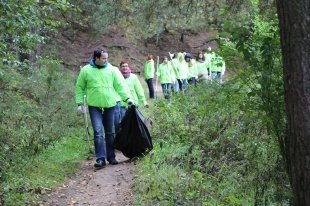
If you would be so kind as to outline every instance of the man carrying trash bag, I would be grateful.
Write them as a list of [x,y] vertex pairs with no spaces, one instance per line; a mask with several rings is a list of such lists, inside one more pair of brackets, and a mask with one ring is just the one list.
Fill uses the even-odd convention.
[[153,149],[151,137],[147,127],[144,122],[144,118],[140,111],[139,111],[135,105],[131,105],[127,110],[124,117],[121,122],[120,129],[116,136],[114,143],[114,147],[123,153],[126,157],[130,158],[139,157],[144,155]]

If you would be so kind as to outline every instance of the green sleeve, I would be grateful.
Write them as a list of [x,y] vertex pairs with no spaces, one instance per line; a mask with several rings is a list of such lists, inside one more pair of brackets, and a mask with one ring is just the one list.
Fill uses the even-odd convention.
[[117,68],[113,70],[114,74],[114,78],[113,85],[114,88],[118,94],[122,99],[124,101],[126,101],[130,96],[130,92],[128,87],[120,71]]
[[76,104],[82,104],[83,102],[84,95],[86,94],[86,90],[85,92],[86,87],[85,74],[85,69],[82,68],[77,79],[75,91],[76,100]]
[[136,93],[138,97],[140,103],[141,101],[142,105],[146,100],[146,99],[143,88],[138,78],[135,75],[136,79],[135,77],[134,88]]

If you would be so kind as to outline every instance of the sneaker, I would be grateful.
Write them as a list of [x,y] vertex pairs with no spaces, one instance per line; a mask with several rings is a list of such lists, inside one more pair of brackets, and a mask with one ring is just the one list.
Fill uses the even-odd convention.
[[106,166],[106,164],[105,160],[99,159],[97,159],[95,165],[94,163],[94,167],[99,168],[104,168],[102,167]]
[[112,158],[108,160],[109,164],[113,165],[117,165],[118,163],[118,161],[114,158]]

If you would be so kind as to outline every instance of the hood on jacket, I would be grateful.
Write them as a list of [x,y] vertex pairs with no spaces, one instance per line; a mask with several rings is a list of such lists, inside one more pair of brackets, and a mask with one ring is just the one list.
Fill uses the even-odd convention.
[[96,64],[94,59],[92,59],[94,58],[90,59],[89,64],[94,67],[99,68],[97,69],[106,68],[107,67],[109,63],[104,64],[103,66],[100,66]]

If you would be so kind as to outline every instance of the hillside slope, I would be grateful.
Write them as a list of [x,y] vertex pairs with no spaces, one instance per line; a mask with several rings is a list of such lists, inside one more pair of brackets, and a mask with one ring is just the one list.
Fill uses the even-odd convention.
[[90,34],[83,32],[74,32],[71,30],[64,31],[57,40],[57,44],[60,45],[59,54],[64,64],[67,68],[75,71],[79,70],[80,66],[87,64],[92,55],[93,50],[98,47],[103,47],[107,49],[109,53],[109,60],[113,65],[118,66],[121,60],[126,59],[130,61],[130,64],[134,72],[142,71],[143,65],[145,61],[145,57],[149,54],[153,55],[155,60],[158,55],[161,59],[164,55],[168,55],[168,52],[189,51],[195,54],[199,51],[204,51],[209,46],[216,47],[216,43],[212,34],[208,32],[202,32],[196,33],[188,32],[183,36],[179,33],[171,33],[165,32],[160,35],[157,43],[157,38],[155,37],[146,40],[136,41],[134,42],[127,39],[126,38],[123,32],[115,28],[111,28],[110,30],[98,37],[94,37]]

